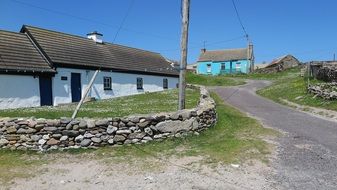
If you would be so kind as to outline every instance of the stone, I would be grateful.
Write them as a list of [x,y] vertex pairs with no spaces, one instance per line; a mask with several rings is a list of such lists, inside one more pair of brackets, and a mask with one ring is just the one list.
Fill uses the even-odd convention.
[[95,127],[96,125],[95,126],[95,121],[93,120],[87,120],[87,128],[89,128],[90,129]]
[[12,134],[17,132],[17,130],[15,126],[10,126],[12,127],[8,127],[6,130],[6,131],[8,134]]
[[84,138],[84,136],[80,135],[75,138],[75,142],[76,142],[80,143]]
[[91,137],[91,141],[95,143],[100,143],[102,140],[101,139],[97,137],[93,137],[92,139]]
[[20,135],[20,140],[24,142],[30,141],[31,140],[28,136],[24,135]]
[[77,130],[75,131],[79,130],[79,125],[74,125],[73,128],[73,130]]
[[87,147],[91,144],[91,140],[89,139],[85,139],[80,143],[81,147]]
[[137,125],[136,124],[132,122],[128,122],[126,125],[130,127]]
[[107,135],[103,135],[99,138],[103,141],[107,141],[110,137]]
[[60,141],[57,140],[53,138],[51,138],[51,139],[47,141],[47,145],[50,145],[51,146],[59,144]]
[[56,139],[60,139],[62,136],[62,134],[58,134],[60,133],[56,134],[52,134],[52,137]]
[[119,124],[118,122],[114,121],[112,124],[112,125],[117,127]]
[[191,110],[185,110],[187,109],[179,111],[179,113],[183,120],[186,120],[191,118]]
[[146,121],[147,120],[143,118],[141,119],[140,119],[139,123],[142,123]]
[[33,120],[31,120],[28,122],[28,126],[32,128],[34,128],[37,124],[37,122]]
[[47,135],[43,135],[42,138],[45,140],[49,140],[50,138],[48,133]]
[[118,129],[117,127],[110,125],[107,127],[107,131],[106,132],[111,135],[111,134],[115,133]]
[[44,124],[37,124],[36,126],[35,124],[35,128],[38,132],[39,131],[44,128]]
[[26,129],[22,128],[19,129],[15,132],[18,134],[26,134]]
[[60,123],[65,125],[70,123],[72,120],[73,119],[67,118],[61,118],[60,121]]
[[48,132],[54,132],[58,130],[56,127],[44,127],[44,130]]
[[44,139],[40,139],[38,142],[39,145],[44,145],[47,141]]
[[9,143],[9,141],[5,139],[0,139],[0,147],[5,146]]
[[191,119],[183,121],[176,120],[174,121],[166,121],[158,123],[155,127],[157,130],[158,131],[162,133],[171,133],[175,134],[182,131],[184,132],[189,131],[192,129],[193,123],[197,120],[194,118],[192,119]]
[[175,112],[177,113],[174,113],[170,115],[170,119],[174,120],[178,120],[180,116],[179,112]]
[[132,133],[127,137],[130,139],[141,139],[146,136],[146,133],[144,132],[140,132],[142,133]]
[[77,125],[81,122],[78,120],[74,120],[69,123],[72,125]]
[[151,136],[153,135],[153,132],[150,127],[148,127],[144,129],[145,133]]
[[125,123],[121,122],[118,124],[119,128],[124,128],[126,126]]
[[79,124],[79,128],[82,129],[88,128],[87,127],[87,122],[85,120],[81,120]]
[[27,128],[26,130],[26,134],[30,134],[38,132],[37,131],[37,130],[33,128]]
[[84,136],[84,138],[91,138],[95,136],[96,135],[94,135],[90,133],[85,133]]
[[138,125],[140,128],[144,128],[148,126],[150,123],[150,121],[146,121],[138,123]]
[[132,139],[132,143],[136,143],[140,141],[140,139]]
[[107,126],[109,123],[109,121],[105,119],[103,120],[97,120],[95,123],[96,126]]
[[116,136],[112,139],[116,142],[122,142],[126,140],[126,138],[122,135],[114,135]]
[[140,121],[139,117],[135,116],[131,116],[130,118],[129,116],[129,120],[134,123],[138,123]]
[[26,125],[27,126],[29,124],[28,121],[22,120],[17,122],[16,123],[16,124],[21,125]]
[[39,135],[32,135],[30,138],[34,141],[36,142],[40,140],[42,137]]
[[69,130],[64,130],[63,132],[62,130],[62,135],[71,137],[75,137],[79,135],[79,131]]
[[114,140],[113,139],[109,139],[108,142],[108,144],[113,145],[114,144]]
[[117,135],[124,134],[130,134],[131,132],[131,130],[117,130],[116,133]]
[[124,143],[125,145],[133,143],[132,142],[132,141],[128,139],[124,141]]
[[161,134],[157,134],[156,136],[155,134],[153,138],[155,139],[159,139],[163,137],[163,135]]
[[62,136],[60,139],[60,141],[64,141],[68,140],[68,136]]
[[142,139],[147,141],[151,141],[154,140],[150,137],[148,136],[146,136]]
[[71,130],[73,127],[70,123],[66,125],[66,130]]
[[95,134],[95,137],[100,138],[102,135],[102,133],[99,133]]

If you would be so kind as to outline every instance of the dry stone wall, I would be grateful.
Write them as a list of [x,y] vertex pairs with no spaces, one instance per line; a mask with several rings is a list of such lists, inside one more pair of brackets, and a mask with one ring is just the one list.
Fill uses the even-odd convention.
[[323,98],[327,100],[337,100],[337,82],[334,82],[330,83],[322,83],[314,85],[310,85],[308,89],[308,92],[313,94],[316,96],[314,97],[319,97]]
[[27,150],[27,149],[36,150],[67,149],[71,148],[90,147],[94,148],[96,147],[129,144],[135,144],[144,143],[155,140],[158,141],[171,137],[181,137],[188,134],[196,134],[214,125],[216,121],[216,117],[215,102],[210,96],[208,91],[203,87],[196,87],[200,89],[200,98],[197,108],[168,113],[162,113],[151,115],[131,116],[123,118],[111,118],[94,120],[84,118],[72,120],[68,118],[63,118],[54,120],[46,119],[39,119],[29,118],[31,119],[10,118],[0,119],[0,148],[18,149]]

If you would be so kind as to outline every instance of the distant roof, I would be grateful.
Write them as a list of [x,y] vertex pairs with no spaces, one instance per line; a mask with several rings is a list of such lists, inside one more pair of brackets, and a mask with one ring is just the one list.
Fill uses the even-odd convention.
[[105,42],[103,44],[97,43],[92,40],[85,37],[78,36],[59,32],[30,26],[24,25],[20,32],[26,32],[33,37],[36,42],[42,49],[51,61],[51,62],[57,66],[78,67],[89,67],[105,69],[109,69],[117,71],[129,71],[172,75],[177,76],[179,73],[170,66],[170,62],[158,53],[148,51],[124,46]]
[[265,67],[268,67],[278,64],[286,58],[292,58],[297,61],[300,62],[295,57],[289,54],[287,55],[285,55],[276,59],[275,59]]
[[246,48],[242,48],[240,49],[236,49],[218,50],[207,50],[204,52],[203,52],[200,54],[198,62],[207,61],[221,61],[240,60],[246,60],[248,56],[248,49]]
[[29,72],[55,72],[48,64],[48,63],[43,57],[25,34],[6,31],[0,30],[0,70],[7,71],[18,72],[16,71]]

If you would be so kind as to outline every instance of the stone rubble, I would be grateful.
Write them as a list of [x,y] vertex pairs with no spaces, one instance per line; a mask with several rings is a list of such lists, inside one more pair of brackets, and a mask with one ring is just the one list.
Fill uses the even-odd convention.
[[316,98],[317,97],[320,97],[327,100],[337,100],[337,82],[333,82],[331,83],[322,83],[314,85],[310,85],[308,89],[308,92],[314,94]]
[[78,118],[73,120],[68,118],[53,119],[15,118],[0,118],[0,148],[27,150],[27,149],[36,150],[69,149],[67,148],[112,146],[126,144],[133,144],[146,143],[153,140],[158,141],[171,137],[175,137],[179,138],[191,134],[197,135],[202,131],[214,125],[216,121],[216,106],[205,87],[201,86],[189,86],[200,89],[200,98],[198,106],[193,109],[188,109],[170,113],[163,113],[151,115],[146,115],[132,116],[121,118],[107,118],[94,120],[85,118]]

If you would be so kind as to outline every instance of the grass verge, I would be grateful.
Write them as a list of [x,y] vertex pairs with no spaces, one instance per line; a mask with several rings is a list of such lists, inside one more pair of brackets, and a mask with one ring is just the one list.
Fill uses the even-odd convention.
[[228,75],[229,77],[241,79],[246,79],[265,80],[277,80],[293,78],[299,76],[300,69],[299,67],[295,67],[295,68],[288,69],[282,72],[270,73],[258,73],[242,74],[238,74]]
[[236,79],[231,78],[226,75],[218,76],[199,75],[198,75],[191,72],[187,72],[186,79],[187,83],[191,84],[195,84],[207,86],[235,86],[245,84],[244,80]]
[[[286,79],[276,81],[274,84],[264,89],[259,90],[257,93],[260,95],[282,104],[287,104],[281,99],[284,99],[301,105],[320,108],[332,110],[337,111],[337,101],[325,100],[319,97],[315,97],[311,94],[307,93],[307,81],[302,77],[296,77],[292,78]],[[315,80],[310,83],[315,83],[320,82]]]
[[[240,163],[251,159],[255,159],[267,162],[269,153],[271,152],[271,146],[262,138],[266,136],[274,136],[278,133],[271,129],[264,128],[255,120],[243,114],[231,106],[224,104],[220,97],[213,93],[212,96],[215,100],[217,104],[217,108],[218,120],[215,126],[203,132],[198,136],[194,135],[181,138],[168,139],[162,142],[155,142],[139,145],[116,147],[107,147],[94,150],[76,149],[64,152],[59,151],[50,153],[45,156],[41,156],[41,154],[27,152],[0,150],[0,182],[9,181],[17,178],[30,177],[26,175],[27,171],[38,167],[41,163],[54,162],[63,157],[79,162],[82,159],[96,159],[104,161],[106,163],[124,163],[128,164],[133,163],[146,162],[147,158],[154,158],[159,157],[163,159],[173,156],[181,157],[188,156],[203,156],[205,163],[216,164]],[[152,168],[154,162],[148,162],[145,168]]]
[[[178,104],[178,89],[160,92],[146,93],[142,94],[105,100],[102,100],[94,102],[90,102],[83,104],[78,114],[78,117],[98,118],[107,117],[121,117],[133,114],[146,114],[164,112],[168,112],[177,110]],[[76,105],[63,105],[65,106],[50,107],[24,108],[16,109],[0,110],[0,117],[31,117],[53,119],[64,117],[70,117],[75,109]],[[192,108],[196,106],[200,95],[199,90],[187,89],[186,94],[186,108]]]

